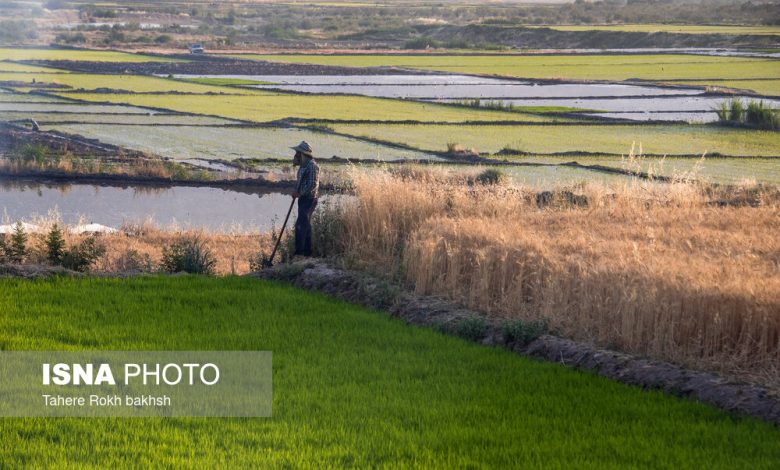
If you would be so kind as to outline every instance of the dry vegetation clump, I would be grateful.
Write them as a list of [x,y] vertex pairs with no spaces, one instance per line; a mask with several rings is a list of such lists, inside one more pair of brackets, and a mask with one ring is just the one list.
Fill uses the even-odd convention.
[[[241,230],[226,230],[218,232],[208,232],[171,227],[163,228],[150,221],[124,224],[116,233],[78,234],[71,232],[72,227],[59,224],[65,246],[75,246],[93,236],[105,250],[90,269],[94,272],[113,273],[149,273],[161,271],[164,249],[184,240],[196,239],[211,252],[216,262],[213,267],[213,272],[218,275],[243,274],[250,272],[250,261],[262,250],[270,251],[271,243],[271,235],[266,233],[260,234],[248,234]],[[36,220],[35,224],[40,230],[36,233],[27,233],[27,243],[28,255],[25,262],[35,264],[48,264],[46,238],[57,217],[50,215],[48,219]]]
[[190,230],[168,230],[157,227],[152,224],[125,225],[118,233],[104,235],[107,251],[105,256],[98,261],[97,269],[110,272],[121,272],[132,271],[139,261],[142,267],[151,265],[155,271],[162,261],[164,247],[168,247],[183,239],[196,238],[209,248],[215,259],[214,272],[219,275],[234,274],[245,274],[250,272],[249,262],[257,252],[271,245],[270,234],[221,233],[213,233]]
[[[494,316],[546,322],[557,333],[589,343],[705,369],[725,372],[780,387],[780,205],[776,189],[750,190],[743,188],[704,188],[691,184],[628,184],[622,187],[584,186],[573,189],[587,204],[567,204],[569,191],[558,191],[541,205],[537,192],[503,185],[455,185],[424,172],[355,174],[354,185],[357,197],[340,209],[342,248],[350,262],[385,274],[390,273],[424,294],[444,295]],[[721,205],[730,200],[752,194],[751,205]]]

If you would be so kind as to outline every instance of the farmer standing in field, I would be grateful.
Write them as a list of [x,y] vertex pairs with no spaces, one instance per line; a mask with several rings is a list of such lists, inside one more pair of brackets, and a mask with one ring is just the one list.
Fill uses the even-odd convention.
[[296,146],[291,148],[296,151],[293,161],[294,165],[299,163],[296,188],[291,196],[298,199],[298,215],[295,225],[295,255],[312,256],[312,242],[311,217],[317,204],[319,185],[319,167],[314,158],[312,147],[307,142],[303,141]]

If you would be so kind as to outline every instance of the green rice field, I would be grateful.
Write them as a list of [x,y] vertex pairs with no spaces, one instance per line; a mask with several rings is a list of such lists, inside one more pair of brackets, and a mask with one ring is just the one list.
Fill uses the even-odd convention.
[[[466,55],[303,55],[245,55],[239,56],[248,59],[361,67],[390,66],[461,73],[537,79],[608,80],[619,81],[631,79],[638,79],[662,82],[673,82],[677,80],[698,80],[707,85],[710,80],[716,80],[722,87],[741,80],[763,78],[775,79],[780,75],[780,61],[773,59],[730,57],[678,54],[632,55]],[[773,86],[778,84],[762,84],[762,90],[773,95],[780,95],[780,89]]]
[[283,285],[246,278],[183,277],[63,278],[42,281],[0,280],[0,343],[4,350],[264,350],[273,351],[273,415],[269,418],[124,418],[1,418],[0,467],[100,468],[134,466],[222,468],[268,467],[325,468],[341,467],[510,468],[580,468],[773,469],[780,460],[780,430],[770,424],[730,416],[721,411],[654,391],[645,391],[551,363],[544,363],[409,325],[381,314]]
[[578,152],[628,154],[634,144],[637,150],[642,146],[643,153],[665,155],[685,155],[718,154],[736,156],[780,156],[780,134],[776,132],[744,130],[697,125],[600,125],[572,126],[562,125],[546,126],[542,125],[528,126],[479,125],[475,126],[453,125],[397,125],[361,124],[357,125],[329,124],[334,131],[378,140],[405,144],[422,150],[435,151],[445,151],[448,143],[456,143],[466,148],[473,148],[480,152],[496,153],[506,148],[519,151],[542,154],[564,152]]
[[[747,181],[766,183],[780,186],[780,159],[758,158],[679,158],[669,157],[665,158],[655,157],[636,158],[632,160],[607,156],[548,157],[544,156],[530,156],[512,159],[516,161],[535,163],[560,164],[575,161],[583,165],[597,165],[635,172],[641,172],[658,176],[682,179],[691,179],[722,184],[736,184]],[[522,176],[529,173],[525,166],[515,169],[501,168],[511,176]],[[594,179],[595,175],[587,179]],[[554,182],[550,180],[548,186]]]
[[176,59],[158,56],[144,55],[105,50],[65,49],[0,48],[0,61],[5,60],[65,60],[88,61],[117,62],[164,62],[181,61]]
[[104,125],[119,124],[133,125],[146,127],[147,126],[167,125],[176,126],[222,126],[237,123],[226,119],[204,116],[199,116],[157,113],[152,115],[135,113],[119,114],[107,113],[85,113],[71,112],[53,113],[0,111],[0,120],[13,120],[34,119],[41,125],[63,122],[85,124],[100,124]]
[[[155,125],[87,124],[52,124],[42,127],[46,130],[51,129],[97,139],[111,144],[153,153],[166,157],[179,160],[201,159],[207,160],[264,159],[289,159],[289,146],[303,140],[316,143],[318,156],[324,161],[334,156],[344,158],[384,160],[441,160],[437,157],[413,150],[398,149],[344,137],[295,128],[234,128],[212,127],[180,127],[161,124]],[[192,117],[182,116],[180,122],[185,124]]]
[[55,69],[46,69],[39,73],[23,72],[8,72],[0,73],[0,81],[10,81],[26,83],[48,83],[66,86],[73,89],[89,91],[99,89],[119,90],[136,93],[159,93],[170,92],[193,93],[236,93],[253,94],[253,90],[238,90],[233,88],[217,87],[179,80],[174,80],[149,76],[131,75],[88,74],[76,73],[61,73],[51,72]]
[[210,115],[257,122],[267,122],[291,118],[326,121],[338,120],[392,121],[450,122],[503,121],[548,122],[565,122],[562,118],[541,115],[459,107],[429,103],[355,96],[306,95],[259,91],[244,95],[160,95],[91,93],[64,93],[60,96],[95,102],[106,102],[138,106],[163,108],[181,112]]

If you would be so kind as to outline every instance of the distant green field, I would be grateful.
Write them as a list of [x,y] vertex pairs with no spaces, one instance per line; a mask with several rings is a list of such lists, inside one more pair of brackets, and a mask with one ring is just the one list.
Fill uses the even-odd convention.
[[331,124],[330,128],[343,133],[409,145],[426,151],[444,151],[448,142],[457,143],[467,148],[474,148],[481,152],[495,153],[505,148],[534,153],[582,152],[628,154],[633,144],[642,145],[644,153],[678,155],[713,153],[740,156],[780,156],[780,132],[742,130],[696,125],[645,126],[640,125],[544,126],[515,126],[413,125],[351,125]]
[[711,79],[718,81],[734,81],[758,78],[775,78],[780,76],[780,60],[676,54],[636,55],[532,55],[524,56],[502,55],[479,55],[471,56],[449,55],[400,55],[243,55],[239,57],[273,61],[366,67],[381,66],[392,66],[460,73],[543,79],[608,80],[625,80],[634,78],[657,81],[673,81],[677,79],[700,79],[703,85]]
[[88,50],[52,49],[5,48],[0,48],[0,60],[64,60],[87,61],[122,62],[173,62],[181,60],[169,58],[127,53],[112,51]]
[[750,26],[728,25],[685,25],[663,24],[621,24],[619,25],[563,25],[531,26],[539,28],[548,28],[561,31],[589,31],[593,30],[604,31],[639,32],[645,32],[649,33],[662,32],[692,34],[715,34],[738,35],[780,35],[780,26]]
[[780,459],[780,430],[763,422],[732,417],[711,407],[617,383],[556,364],[532,361],[497,348],[489,348],[409,325],[385,315],[278,284],[243,278],[208,278],[184,276],[117,279],[61,279],[41,281],[0,280],[0,343],[5,350],[264,350],[273,351],[273,416],[269,418],[124,418],[0,418],[0,467],[109,468],[137,467],[258,468],[414,467],[419,468],[579,468],[772,469]]
[[160,92],[215,93],[242,93],[253,94],[255,90],[238,90],[234,88],[211,86],[206,84],[190,83],[185,81],[139,75],[118,75],[71,73],[55,73],[56,69],[42,69],[34,73],[0,72],[0,81],[17,81],[25,83],[30,83],[34,81],[38,83],[52,83],[66,86],[76,89],[92,90],[103,88],[128,91],[137,93]]
[[68,71],[62,70],[28,65],[15,63],[11,62],[0,61],[0,72],[35,73],[69,73]]
[[[225,95],[152,95],[65,93],[64,96],[90,101],[103,101],[150,107],[159,107],[177,111],[218,116],[258,122],[266,122],[289,118],[332,120],[400,121],[413,120],[428,122],[509,121],[549,122],[566,120],[559,118],[539,115],[448,106],[436,104],[355,96],[302,95],[249,90],[245,96]],[[222,90],[237,91],[229,87]],[[184,84],[194,86],[206,85]]]
[[[635,172],[639,171],[653,175],[677,178],[688,178],[722,184],[733,184],[745,181],[753,181],[780,186],[780,160],[767,158],[706,158],[702,160],[698,158],[666,158],[654,157],[638,158],[631,161],[612,156],[582,156],[570,157],[529,156],[529,157],[515,157],[514,160],[525,162],[560,164],[575,161],[583,165],[601,165]],[[501,171],[522,175],[528,171],[527,167],[521,167],[514,169],[503,167]],[[590,175],[588,179],[592,180],[594,175]],[[557,172],[561,167],[556,167]]]

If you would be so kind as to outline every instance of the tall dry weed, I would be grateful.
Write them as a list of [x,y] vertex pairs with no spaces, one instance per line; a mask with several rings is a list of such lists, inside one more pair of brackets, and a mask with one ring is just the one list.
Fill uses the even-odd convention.
[[780,387],[780,224],[777,196],[749,192],[753,205],[721,207],[715,203],[734,199],[746,189],[705,188],[690,183],[661,184],[633,183],[620,186],[584,185],[576,190],[587,198],[587,208],[559,203],[539,209],[533,189],[455,184],[450,176],[425,171],[357,173],[353,178],[357,197],[347,204],[340,215],[344,227],[342,244],[349,260],[386,275],[391,274],[423,294],[443,295],[491,315],[544,321],[565,336],[599,345],[710,370],[725,372]]

